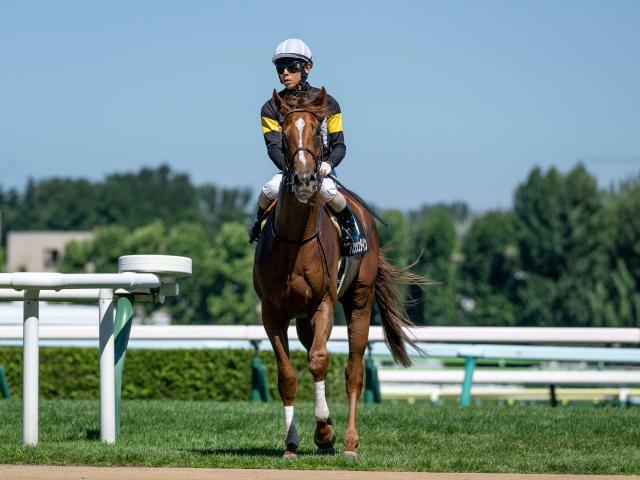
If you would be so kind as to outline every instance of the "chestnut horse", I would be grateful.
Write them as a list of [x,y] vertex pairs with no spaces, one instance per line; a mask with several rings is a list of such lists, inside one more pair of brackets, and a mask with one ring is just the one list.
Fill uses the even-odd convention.
[[[294,417],[294,403],[297,386],[296,374],[290,360],[287,333],[290,322],[294,317],[298,336],[308,353],[308,364],[315,383],[315,443],[321,451],[332,451],[336,437],[325,395],[325,380],[329,364],[327,344],[334,322],[334,311],[338,300],[337,281],[340,256],[338,231],[334,225],[319,193],[321,181],[319,170],[322,155],[321,120],[332,116],[325,105],[326,93],[324,87],[316,98],[293,105],[273,91],[273,98],[283,119],[281,127],[286,162],[283,179],[274,211],[270,215],[257,245],[253,276],[255,289],[261,300],[263,324],[272,345],[278,363],[278,389],[284,404],[285,422],[285,456],[295,456],[300,445]],[[348,424],[344,439],[344,454],[355,457],[358,444],[358,434],[356,428],[356,407],[363,387],[364,359],[373,304],[377,301],[387,343],[396,361],[407,367],[410,363],[404,344],[415,346],[402,327],[411,325],[395,289],[398,284],[422,284],[422,278],[391,266],[384,257],[379,247],[374,217],[347,193],[343,192],[362,225],[369,245],[368,251],[351,258],[353,275],[347,275],[348,287],[340,299],[345,313],[348,328],[349,356],[346,371],[346,389],[349,403]]]

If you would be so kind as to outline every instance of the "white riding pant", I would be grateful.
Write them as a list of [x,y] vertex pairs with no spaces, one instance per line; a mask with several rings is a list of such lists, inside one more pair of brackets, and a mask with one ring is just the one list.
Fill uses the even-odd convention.
[[[263,196],[270,201],[275,200],[278,196],[281,182],[283,177],[283,173],[277,173],[263,186],[262,191]],[[335,198],[338,192],[336,184],[332,179],[325,177],[322,182],[320,192],[325,202],[329,202]]]

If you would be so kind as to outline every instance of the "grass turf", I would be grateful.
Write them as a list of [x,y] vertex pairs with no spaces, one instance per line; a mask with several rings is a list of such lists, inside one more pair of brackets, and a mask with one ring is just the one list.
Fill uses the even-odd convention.
[[[297,422],[302,441],[298,459],[281,460],[283,430],[282,407],[278,404],[265,404],[168,401],[124,401],[122,436],[116,446],[104,445],[99,440],[99,406],[97,401],[63,400],[43,400],[40,406],[40,444],[36,447],[21,446],[22,403],[18,400],[0,401],[0,464],[15,463],[260,468],[436,471],[540,472],[622,474],[640,473],[640,410],[612,408],[478,407],[463,409],[453,406],[430,406],[426,404],[387,403],[380,405],[361,405],[359,409],[360,450],[358,459],[353,460],[340,456],[320,456],[313,453],[313,405],[305,402],[296,406]],[[346,423],[346,404],[332,404],[332,413],[337,429],[339,454]]]

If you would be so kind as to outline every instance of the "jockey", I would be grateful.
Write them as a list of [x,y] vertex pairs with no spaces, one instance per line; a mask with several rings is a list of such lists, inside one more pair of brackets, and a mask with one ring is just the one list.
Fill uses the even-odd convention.
[[[339,192],[334,181],[326,176],[332,173],[345,156],[346,149],[342,127],[342,116],[338,102],[328,94],[327,101],[332,108],[333,115],[322,123],[322,135],[324,146],[324,159],[318,171],[323,178],[320,192],[324,200],[334,213],[342,231],[340,245],[342,255],[352,255],[366,251],[366,240],[361,234],[353,213],[343,194]],[[309,48],[303,41],[296,39],[287,39],[277,46],[273,59],[280,81],[286,87],[278,94],[284,98],[294,95],[305,95],[311,99],[321,90],[307,84],[307,77],[313,66],[312,54]],[[280,125],[283,120],[271,98],[263,106],[261,110],[262,129],[269,156],[280,172],[274,176],[263,186],[258,203],[257,219],[249,231],[250,242],[256,241],[260,234],[260,220],[268,206],[278,197],[285,161],[280,130]]]

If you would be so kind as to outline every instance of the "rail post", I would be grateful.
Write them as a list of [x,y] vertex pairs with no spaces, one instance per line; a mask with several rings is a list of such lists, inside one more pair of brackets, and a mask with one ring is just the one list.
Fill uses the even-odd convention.
[[116,306],[114,330],[115,338],[114,347],[115,359],[115,428],[116,440],[120,433],[121,417],[122,382],[123,380],[123,372],[127,347],[131,328],[134,309],[134,295],[130,294],[118,294],[116,297]]
[[549,402],[551,407],[557,407],[558,403],[557,396],[556,385],[554,384],[550,384],[549,387]]
[[255,352],[251,362],[251,383],[250,400],[254,403],[261,402],[268,403],[271,401],[269,392],[265,366],[259,356],[259,347],[260,341],[255,341],[250,341],[254,347]]
[[364,404],[381,403],[382,401],[378,376],[377,368],[371,354],[371,344],[369,343],[367,347],[368,349],[368,354],[365,366],[365,391]]
[[476,363],[475,357],[469,356],[465,358],[465,373],[463,382],[462,389],[459,401],[460,406],[464,407],[468,407],[471,402],[471,391],[473,380],[473,375]]
[[116,415],[115,400],[115,365],[114,342],[114,295],[112,289],[99,289],[99,352],[100,374],[100,432],[102,441],[108,443],[115,443],[116,439],[115,419]]
[[23,443],[35,446],[38,442],[38,416],[39,366],[39,289],[27,289],[24,295],[23,316],[24,314],[23,336]]
[[10,399],[10,393],[8,381],[7,381],[4,370],[2,366],[0,366],[0,395],[5,399]]

